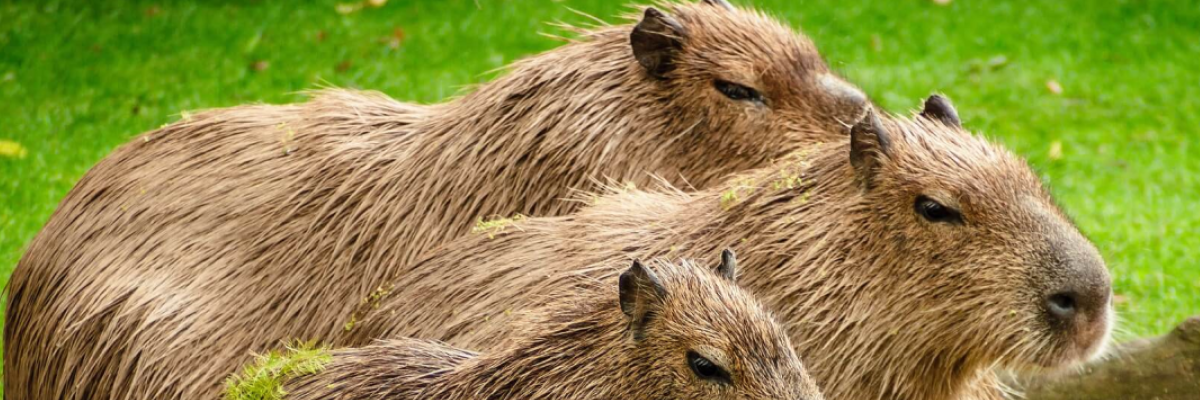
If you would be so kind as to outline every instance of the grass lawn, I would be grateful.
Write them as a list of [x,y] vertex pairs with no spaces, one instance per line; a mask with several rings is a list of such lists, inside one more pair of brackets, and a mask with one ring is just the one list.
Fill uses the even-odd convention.
[[[1032,161],[1063,205],[1102,250],[1114,275],[1124,337],[1161,333],[1200,308],[1200,215],[1198,211],[1200,160],[1200,7],[1190,0],[1134,1],[953,1],[943,6],[927,0],[846,2],[835,0],[733,0],[759,6],[811,35],[833,65],[891,111],[907,112],[930,92],[944,92],[954,99],[968,127],[1001,141]],[[0,284],[4,284],[25,247],[76,180],[112,149],[137,134],[178,118],[181,111],[258,102],[279,103],[303,100],[296,92],[323,85],[375,89],[405,101],[437,102],[496,75],[495,68],[559,44],[538,32],[563,33],[545,23],[558,20],[581,24],[589,20],[570,11],[575,9],[612,21],[627,9],[617,1],[394,0],[375,8],[368,3],[257,1],[0,1]]]

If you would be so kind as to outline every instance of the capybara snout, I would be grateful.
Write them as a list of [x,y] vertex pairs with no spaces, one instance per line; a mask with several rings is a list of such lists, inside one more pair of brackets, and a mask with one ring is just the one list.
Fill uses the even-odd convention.
[[1111,279],[1102,257],[1090,242],[1072,229],[1065,229],[1064,233],[1050,236],[1050,251],[1043,266],[1043,287],[1040,299],[1044,312],[1046,324],[1051,335],[1057,336],[1061,346],[1041,363],[1043,367],[1055,367],[1071,363],[1063,361],[1087,359],[1096,355],[1107,345],[1111,329],[1113,316]]

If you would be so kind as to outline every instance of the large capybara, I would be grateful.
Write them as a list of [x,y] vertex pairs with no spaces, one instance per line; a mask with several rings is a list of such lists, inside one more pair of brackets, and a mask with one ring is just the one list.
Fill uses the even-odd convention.
[[600,27],[569,44],[518,63],[506,75],[458,99],[433,106],[406,105],[376,94],[327,90],[305,104],[246,106],[198,113],[127,143],[88,172],[67,196],[25,254],[10,280],[5,338],[5,392],[11,399],[106,398],[192,398],[217,393],[220,378],[255,352],[288,337],[322,338],[338,331],[362,292],[371,290],[426,250],[469,232],[478,219],[495,215],[562,215],[581,205],[567,200],[575,190],[592,190],[607,179],[645,185],[660,177],[680,186],[709,187],[731,173],[759,166],[861,114],[867,101],[861,92],[832,75],[809,40],[757,12],[734,9],[720,0],[647,8],[638,24]]
[[[564,278],[579,274],[601,278],[617,273],[612,269],[590,267],[633,257],[700,257],[728,246],[743,254],[740,282],[777,313],[827,398],[853,400],[1000,399],[994,368],[1058,369],[1092,356],[1105,346],[1110,330],[1110,279],[1099,253],[1058,208],[1025,162],[1007,151],[960,129],[955,111],[944,98],[934,96],[917,118],[878,118],[873,111],[852,127],[848,138],[808,148],[714,188],[698,192],[625,190],[593,199],[594,204],[570,216],[522,220],[502,231],[465,237],[438,250],[365,298],[359,312],[344,317],[354,324],[339,345],[360,346],[375,338],[404,336],[448,341],[452,345],[487,351],[502,345],[509,333],[506,312],[534,306],[561,287]],[[536,263],[553,256],[559,263]]]
[[[521,320],[510,346],[481,355],[427,341],[404,339],[334,352],[331,361],[322,372],[287,380],[284,386],[287,399],[376,399],[503,400],[714,399],[813,400],[822,398],[815,382],[807,375],[784,330],[758,302],[732,283],[734,270],[732,257],[725,257],[715,272],[687,263],[654,262],[644,266],[636,261],[624,272],[603,281],[584,280],[565,296],[554,298],[531,319]],[[246,400],[237,389],[257,381],[247,380],[232,386],[226,400]]]

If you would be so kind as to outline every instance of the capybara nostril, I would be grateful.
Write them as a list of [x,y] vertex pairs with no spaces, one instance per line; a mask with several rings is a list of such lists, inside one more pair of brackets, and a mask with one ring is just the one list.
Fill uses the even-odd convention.
[[1077,306],[1076,295],[1073,291],[1054,293],[1046,298],[1045,306],[1048,313],[1057,322],[1069,324],[1075,317],[1077,313],[1076,304]]
[[1108,311],[1107,310],[1111,303],[1108,286],[1087,286],[1080,288],[1075,288],[1056,291],[1044,298],[1044,309],[1050,320],[1059,329],[1071,331],[1090,332],[1098,329],[1095,325],[1105,325]]

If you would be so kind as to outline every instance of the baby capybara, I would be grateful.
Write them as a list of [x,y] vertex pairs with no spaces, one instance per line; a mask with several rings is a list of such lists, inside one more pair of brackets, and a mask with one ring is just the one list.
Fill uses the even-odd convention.
[[[504,231],[461,238],[397,274],[398,278],[382,288],[386,295],[366,301],[360,312],[344,317],[358,322],[339,345],[358,346],[377,338],[402,336],[442,340],[457,346],[488,351],[510,333],[503,310],[519,310],[538,305],[562,286],[559,280],[579,274],[603,278],[619,271],[590,267],[633,257],[700,257],[728,246],[743,254],[740,282],[775,311],[826,397],[849,400],[932,400],[1001,398],[993,368],[1041,369],[1066,367],[1095,354],[1107,340],[1110,322],[1110,279],[1099,253],[1059,209],[1025,162],[1002,148],[960,129],[954,108],[943,98],[934,96],[916,118],[876,118],[874,111],[853,126],[846,138],[796,152],[774,165],[743,174],[716,188],[698,192],[625,190],[590,200],[595,203],[570,216],[522,220]],[[536,263],[553,255],[558,263]]]
[[244,106],[198,113],[127,143],[89,171],[68,195],[21,259],[9,283],[5,338],[4,392],[12,399],[56,399],[65,397],[173,399],[212,396],[219,388],[217,382],[252,351],[264,350],[284,337],[323,338],[337,332],[362,293],[390,279],[391,267],[407,264],[423,252],[469,232],[478,219],[498,215],[563,215],[581,205],[567,200],[575,190],[591,190],[606,178],[647,186],[660,176],[678,185],[711,186],[730,173],[756,167],[861,114],[866,97],[832,74],[810,41],[764,15],[708,0],[646,8],[634,23],[595,28],[573,42],[515,64],[507,74],[458,99],[431,106],[406,105],[376,94],[329,90],[304,104]]
[[[554,299],[533,314],[537,316],[519,321],[518,333],[509,346],[480,355],[438,343],[414,339],[388,340],[360,348],[336,351],[323,372],[291,379],[284,384],[287,400],[328,399],[552,400],[625,399],[635,400],[706,399],[816,400],[822,398],[814,382],[805,372],[784,331],[758,302],[733,284],[734,268],[732,254],[727,252],[716,272],[688,263],[655,262],[646,267],[636,261],[617,278],[600,281],[587,280],[564,297]],[[250,400],[238,395],[238,385],[232,386],[226,400]]]

